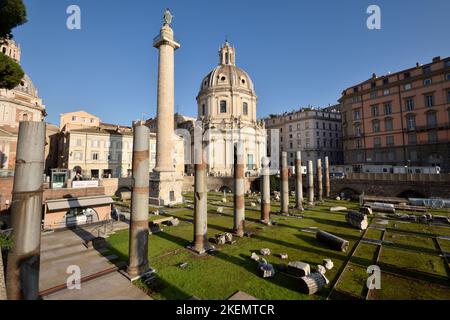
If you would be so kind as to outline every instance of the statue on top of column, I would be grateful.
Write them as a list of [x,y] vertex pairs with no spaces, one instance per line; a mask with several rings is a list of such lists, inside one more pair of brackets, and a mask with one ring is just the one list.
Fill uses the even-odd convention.
[[164,13],[164,23],[170,26],[172,22],[173,18],[173,16],[168,8],[167,8]]

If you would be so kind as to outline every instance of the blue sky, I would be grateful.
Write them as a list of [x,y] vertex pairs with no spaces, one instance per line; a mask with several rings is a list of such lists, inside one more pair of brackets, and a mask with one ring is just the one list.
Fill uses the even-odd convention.
[[[173,29],[182,46],[176,53],[175,110],[183,114],[196,116],[196,98],[202,78],[218,63],[217,50],[227,36],[236,49],[237,65],[246,70],[253,79],[259,99],[258,117],[295,109],[304,105],[324,106],[337,101],[343,89],[370,77],[373,72],[380,75],[414,66],[416,62],[427,63],[435,56],[450,56],[449,23],[450,0],[410,0],[380,1],[351,0],[309,1],[229,0],[225,1],[209,0],[130,0],[126,1],[106,0],[24,0],[28,10],[28,23],[12,30],[22,49],[22,65],[37,86],[47,108],[49,122],[57,124],[61,113],[82,109],[97,115],[105,122],[130,125],[131,121],[143,117],[151,117],[156,114],[157,50],[152,47],[152,40],[161,27],[163,10],[169,6],[174,16]],[[71,30],[66,29],[66,8],[72,4],[80,5],[82,15],[82,30]],[[372,4],[380,5],[382,15],[382,30],[371,30],[366,27],[367,7]]]

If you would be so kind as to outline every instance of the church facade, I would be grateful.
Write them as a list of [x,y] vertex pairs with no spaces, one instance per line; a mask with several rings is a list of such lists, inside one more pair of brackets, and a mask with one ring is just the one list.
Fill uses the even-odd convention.
[[[38,96],[38,92],[29,76],[25,75],[20,84],[15,88],[11,90],[4,89],[0,89],[0,175],[7,175],[11,174],[15,166],[16,148],[19,124],[20,121],[43,121],[46,114],[42,99]],[[21,51],[19,46],[13,40],[9,40],[0,46],[0,52],[12,58],[18,63],[20,63]]]
[[245,71],[236,66],[235,48],[226,41],[219,51],[219,64],[203,78],[197,99],[198,109],[198,121],[202,121],[204,132],[204,142],[209,174],[215,176],[231,176],[233,172],[234,146],[239,143],[244,153],[246,173],[247,176],[258,175],[261,165],[261,159],[266,153],[266,140],[265,125],[263,121],[258,121],[256,117],[258,99],[254,87],[253,81]]

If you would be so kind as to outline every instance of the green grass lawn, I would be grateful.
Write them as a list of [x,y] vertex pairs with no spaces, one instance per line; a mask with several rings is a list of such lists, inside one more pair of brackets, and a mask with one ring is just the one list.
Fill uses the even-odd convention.
[[[333,284],[348,258],[349,253],[362,236],[362,232],[349,226],[345,221],[345,212],[330,212],[329,208],[336,205],[345,206],[350,209],[357,209],[357,203],[331,200],[307,210],[303,213],[292,210],[293,213],[302,214],[303,218],[274,215],[270,216],[276,225],[268,227],[259,223],[260,213],[259,206],[250,208],[250,202],[256,202],[256,198],[246,198],[246,229],[253,232],[253,237],[238,239],[234,245],[215,246],[219,251],[214,255],[200,257],[185,248],[193,240],[193,210],[185,208],[164,209],[166,214],[151,219],[173,216],[180,220],[179,226],[175,227],[162,226],[165,231],[149,236],[149,257],[150,265],[157,270],[157,279],[148,288],[141,283],[136,283],[149,292],[154,299],[185,299],[192,296],[196,296],[201,299],[225,299],[238,290],[243,291],[260,299],[280,299],[284,300],[325,299],[330,291],[330,284],[320,293],[310,296],[298,292],[298,280],[278,270],[279,264],[285,264],[289,261],[301,261],[309,263],[313,271],[326,258],[332,259],[335,267],[325,274]],[[367,279],[366,267],[375,261],[377,245],[361,243],[351,261],[352,270],[347,267],[339,283],[339,289],[360,296]],[[222,203],[223,193],[211,193],[208,197],[208,238],[212,237],[216,234],[230,231],[233,224],[232,195],[227,194],[227,203]],[[349,250],[345,253],[332,250],[317,241],[314,234],[306,232],[307,227],[315,227],[344,238],[349,241]],[[276,268],[276,276],[271,279],[262,279],[257,272],[257,263],[250,259],[251,252],[259,253],[261,248],[269,248],[272,254],[266,258]],[[111,244],[111,251],[126,262],[128,251],[128,231],[124,230],[110,236],[107,241]],[[415,258],[396,248],[389,248],[384,257],[385,261],[410,268]],[[426,259],[418,256],[417,263],[429,263],[430,258],[434,267],[431,272],[441,275],[446,273],[442,265],[438,263],[439,257],[428,255]],[[382,232],[372,229],[369,234],[369,238],[380,239]],[[429,249],[428,243],[412,243],[408,245]],[[289,260],[283,260],[277,256],[282,253],[288,254]],[[279,212],[279,205],[272,202],[272,211]],[[184,195],[189,202],[193,201],[193,193]],[[218,206],[225,208],[223,214],[216,214]],[[187,267],[183,269],[178,266],[187,261]],[[397,238],[399,244],[404,245],[402,238]],[[399,250],[392,253],[388,250]]]

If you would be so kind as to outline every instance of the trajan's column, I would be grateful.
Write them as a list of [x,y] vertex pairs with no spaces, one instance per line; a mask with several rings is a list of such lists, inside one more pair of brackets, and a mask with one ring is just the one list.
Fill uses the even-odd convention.
[[174,148],[174,140],[176,137],[174,133],[174,51],[181,46],[174,38],[173,31],[170,26],[172,22],[172,16],[168,8],[164,14],[164,23],[159,34],[154,40],[153,46],[159,50],[158,86],[157,93],[157,135],[156,158],[156,166],[150,177],[150,204],[165,205],[178,203],[182,202],[181,190],[183,178],[180,173],[175,171]]

